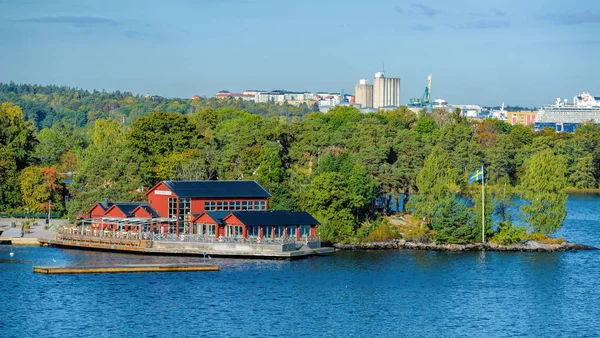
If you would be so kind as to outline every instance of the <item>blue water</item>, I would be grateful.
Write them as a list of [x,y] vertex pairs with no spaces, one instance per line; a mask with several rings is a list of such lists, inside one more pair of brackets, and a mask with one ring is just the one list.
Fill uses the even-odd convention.
[[[10,247],[2,246],[0,250],[0,337],[131,337],[192,337],[321,337],[476,336],[481,337],[518,336],[531,337],[582,336],[600,336],[600,252],[530,253],[458,253],[406,251],[338,252],[331,256],[295,261],[212,259],[221,266],[221,272],[75,275],[41,275],[32,273],[32,265],[98,264],[146,262],[199,261],[203,258],[152,257],[34,247],[14,247],[15,257],[9,258]],[[570,196],[568,203],[568,215],[561,235],[573,241],[600,247],[600,197]]]

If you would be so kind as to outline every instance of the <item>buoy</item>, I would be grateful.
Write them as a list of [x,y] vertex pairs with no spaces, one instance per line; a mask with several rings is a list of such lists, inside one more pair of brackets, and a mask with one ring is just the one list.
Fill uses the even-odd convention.
[[14,252],[10,252],[10,257],[13,257],[14,256]]

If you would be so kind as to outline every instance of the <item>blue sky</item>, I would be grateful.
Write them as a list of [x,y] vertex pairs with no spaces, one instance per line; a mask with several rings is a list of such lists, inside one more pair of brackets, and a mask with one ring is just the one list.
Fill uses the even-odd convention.
[[327,91],[352,93],[360,78],[370,78],[385,65],[386,76],[402,78],[402,103],[422,94],[429,73],[433,74],[432,94],[457,104],[499,105],[503,102],[513,105],[537,106],[554,102],[556,97],[572,97],[584,90],[600,96],[600,7],[592,0],[418,1],[365,1],[177,0],[164,1],[0,0],[0,82],[9,82],[68,85],[87,89],[126,90],[141,94],[148,93],[172,97],[189,97],[195,94],[210,96],[222,89],[238,92],[246,89]]

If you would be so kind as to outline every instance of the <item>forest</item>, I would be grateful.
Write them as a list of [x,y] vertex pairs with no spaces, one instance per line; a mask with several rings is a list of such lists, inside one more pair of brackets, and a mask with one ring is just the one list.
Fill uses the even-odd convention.
[[[486,234],[505,244],[525,238],[553,234],[565,218],[566,189],[597,189],[600,176],[600,127],[594,123],[584,124],[571,134],[546,130],[535,133],[532,128],[491,119],[479,121],[465,118],[457,111],[413,112],[406,108],[364,114],[349,106],[339,106],[324,114],[312,111],[310,107],[273,104],[256,104],[234,100],[198,99],[173,99],[139,96],[126,92],[92,92],[68,87],[10,84],[0,84],[0,212],[47,212],[48,207],[74,220],[94,203],[108,197],[112,201],[142,200],[145,190],[162,180],[255,180],[272,194],[270,209],[307,210],[320,221],[320,238],[333,242],[357,242],[396,238],[400,234],[383,216],[390,214],[388,201],[393,195],[420,226],[409,236],[425,236],[439,243],[469,243],[481,238],[483,212]],[[485,209],[481,203],[481,182],[468,184],[468,176],[483,165],[485,169]],[[519,213],[510,212],[518,202]]]

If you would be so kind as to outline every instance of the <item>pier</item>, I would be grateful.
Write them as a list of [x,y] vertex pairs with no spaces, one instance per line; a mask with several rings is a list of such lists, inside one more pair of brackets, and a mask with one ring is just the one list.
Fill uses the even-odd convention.
[[50,240],[40,239],[39,244],[43,246],[57,247],[71,249],[96,250],[152,255],[166,255],[199,256],[207,255],[217,257],[284,259],[290,260],[313,256],[330,254],[334,252],[334,248],[320,246],[320,242],[308,241],[303,242],[286,239],[278,239],[266,240],[258,242],[241,239],[225,238],[221,241],[198,236],[179,236],[173,238],[152,234],[146,235],[142,232],[141,236],[136,235],[105,236],[83,235],[77,234],[80,230],[72,233],[63,232],[54,239]]
[[33,272],[44,274],[74,274],[97,273],[128,273],[151,272],[182,272],[219,271],[219,265],[197,264],[134,264],[132,265],[91,266],[37,266],[33,267]]

